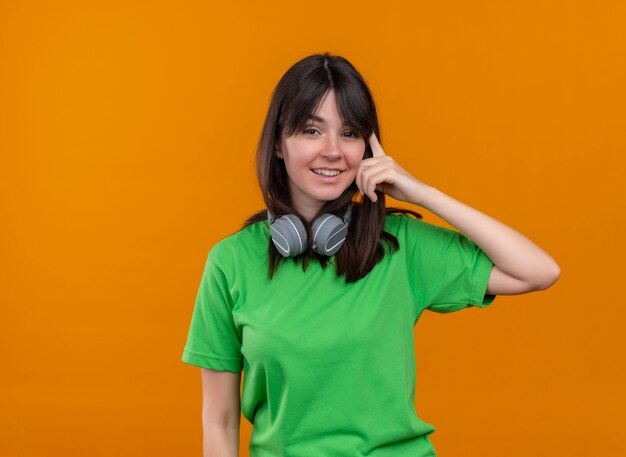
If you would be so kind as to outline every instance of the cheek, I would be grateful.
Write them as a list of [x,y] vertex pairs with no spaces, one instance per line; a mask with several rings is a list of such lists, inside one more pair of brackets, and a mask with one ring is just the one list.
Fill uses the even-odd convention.
[[344,177],[350,181],[354,181],[356,178],[358,170],[361,161],[359,156],[357,159],[347,163],[349,167],[344,173],[346,176]]
[[317,155],[316,151],[310,149],[312,148],[303,148],[298,149],[296,153],[292,155],[291,159],[294,167],[301,168],[308,168],[312,162],[316,159]]
[[363,159],[364,151],[364,146],[356,150],[348,156],[346,157],[347,161],[350,171],[355,173],[359,167]]
[[287,168],[293,172],[298,172],[307,166],[307,160],[305,155],[297,152],[294,155],[293,151],[292,154],[288,156],[287,160],[285,160],[285,164]]

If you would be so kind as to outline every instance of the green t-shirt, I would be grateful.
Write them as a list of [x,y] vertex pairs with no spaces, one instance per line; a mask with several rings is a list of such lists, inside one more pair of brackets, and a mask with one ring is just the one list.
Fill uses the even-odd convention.
[[268,277],[269,225],[265,220],[253,224],[219,241],[209,252],[198,293],[182,360],[192,365],[222,371],[244,371],[241,404],[242,415],[254,425],[250,441],[250,457],[423,457],[436,455],[428,436],[434,432],[434,426],[420,419],[414,408],[415,379],[414,326],[424,309],[446,314],[472,306],[484,307],[492,303],[496,296],[485,294],[493,262],[475,243],[459,232],[404,215],[392,214],[386,216],[385,230],[398,238],[400,250],[386,255],[367,276],[352,284],[337,276],[332,263],[323,270],[317,261],[310,262],[307,271],[290,259],[279,266],[273,280]]

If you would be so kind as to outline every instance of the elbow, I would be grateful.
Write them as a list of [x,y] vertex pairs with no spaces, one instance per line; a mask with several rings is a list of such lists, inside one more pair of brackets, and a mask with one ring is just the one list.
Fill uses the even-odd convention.
[[550,272],[545,274],[542,278],[538,283],[535,290],[545,290],[552,286],[560,277],[560,267],[555,262]]

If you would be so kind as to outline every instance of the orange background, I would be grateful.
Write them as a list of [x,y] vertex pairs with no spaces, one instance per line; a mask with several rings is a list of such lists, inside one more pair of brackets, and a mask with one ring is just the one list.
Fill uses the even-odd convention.
[[[311,53],[329,51],[349,58],[369,82],[379,109],[384,150],[419,179],[517,229],[552,255],[561,267],[561,279],[547,291],[517,296],[499,296],[491,307],[442,315],[426,312],[416,326],[418,416],[437,427],[431,439],[441,457],[496,456],[626,456],[624,401],[624,234],[624,154],[626,150],[626,5],[623,1],[405,2],[162,2],[3,1],[0,6],[0,456],[140,456],[201,455],[201,371],[180,361],[206,254],[214,242],[239,228],[246,217],[264,206],[254,177],[253,156],[273,87],[291,64]],[[251,425],[242,417],[240,455],[247,456]],[[449,226],[424,208],[416,207],[430,223]]]

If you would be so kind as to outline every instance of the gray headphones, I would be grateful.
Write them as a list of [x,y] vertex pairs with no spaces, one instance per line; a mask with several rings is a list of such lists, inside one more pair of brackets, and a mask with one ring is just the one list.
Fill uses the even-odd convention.
[[[313,238],[312,249],[319,254],[332,257],[342,246],[346,238],[351,218],[352,205],[349,205],[342,218],[332,214],[324,213],[314,220],[311,227]],[[292,214],[284,215],[275,220],[267,208],[268,220],[272,242],[283,257],[293,257],[304,252],[308,249],[308,242],[304,225],[298,217]]]

